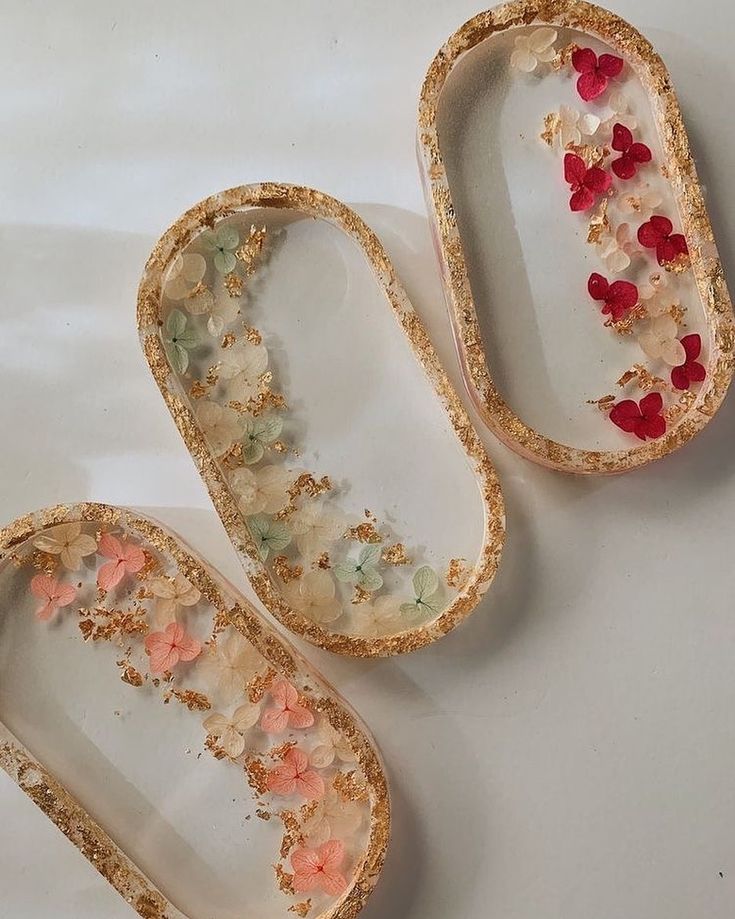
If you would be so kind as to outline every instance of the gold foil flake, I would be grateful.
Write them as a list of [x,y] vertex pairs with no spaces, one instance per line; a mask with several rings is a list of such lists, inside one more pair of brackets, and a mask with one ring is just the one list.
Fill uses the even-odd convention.
[[366,602],[371,599],[371,593],[359,585],[355,585],[353,595],[351,599],[351,604],[358,605]]
[[275,515],[276,519],[284,521],[289,519],[297,510],[296,505],[290,503],[285,506],[279,511]]
[[108,641],[125,636],[138,635],[145,635],[148,631],[148,625],[144,618],[146,612],[133,610],[126,611],[113,609],[109,610],[102,607],[80,609],[80,614],[84,617],[79,624],[80,629],[86,640],[90,638],[94,641]]
[[384,562],[391,565],[398,566],[407,565],[411,564],[411,559],[406,555],[405,546],[399,542],[382,549],[381,557]]
[[342,538],[349,540],[355,540],[363,543],[376,544],[382,542],[383,538],[372,521],[367,521],[348,528]]
[[459,589],[464,586],[469,576],[470,572],[464,558],[451,558],[445,576],[445,582],[449,587]]
[[338,793],[347,801],[359,801],[368,799],[368,791],[366,781],[353,770],[349,772],[337,772],[333,780],[333,786]]
[[378,517],[368,508],[364,508],[364,514],[365,518],[377,524]]
[[265,674],[257,674],[248,681],[247,688],[248,699],[253,704],[260,702],[272,684],[278,674],[274,669],[269,667]]
[[288,452],[288,447],[283,441],[277,440],[271,446],[277,453],[282,454]]
[[588,228],[587,242],[591,244],[599,244],[603,236],[608,232],[610,225],[609,219],[607,215],[608,197],[603,197],[597,207],[590,220]]
[[639,388],[645,392],[655,387],[666,387],[666,382],[661,378],[652,374],[646,367],[640,364],[634,364],[632,368],[624,373],[617,381],[617,385],[623,388],[631,382],[635,380]]
[[317,568],[323,570],[329,570],[331,566],[330,558],[328,552],[323,552],[318,558],[312,567]]
[[561,119],[558,112],[551,112],[544,117],[544,129],[539,137],[549,146],[553,146],[554,140],[561,126]]
[[243,281],[241,277],[232,271],[224,277],[224,283],[230,297],[234,298],[238,298],[242,295],[243,289]]
[[216,363],[208,368],[205,379],[208,386],[212,387],[216,385],[219,379],[219,372],[220,364]]
[[245,757],[245,772],[247,776],[248,784],[259,794],[265,794],[268,789],[268,769],[260,759],[250,754]]
[[206,293],[212,293],[203,281],[199,281],[196,285],[187,295],[187,299],[192,300],[197,298]]
[[312,901],[310,897],[309,899],[291,905],[288,909],[289,912],[294,912],[301,919],[306,919],[312,907]]
[[249,398],[244,410],[256,417],[260,415],[271,407],[280,410],[286,410],[288,407],[284,396],[267,388],[260,390],[256,396]]
[[288,854],[294,847],[302,842],[303,838],[300,832],[300,820],[297,814],[291,811],[285,810],[278,813],[278,817],[281,819],[286,831],[283,835],[280,850],[281,858],[286,858]]
[[278,555],[273,560],[272,566],[275,572],[281,579],[285,583],[289,583],[300,578],[303,574],[303,567],[297,564],[293,566],[289,565],[287,556],[283,555]]
[[582,144],[578,145],[570,143],[566,145],[565,150],[573,153],[582,158],[588,168],[595,166],[600,166],[610,151],[606,148],[602,146],[589,144]]
[[[139,687],[143,685],[145,680],[142,674],[130,663],[128,658],[117,661],[116,664],[121,670],[121,680],[126,683],[134,687]],[[79,625],[81,630],[82,623]]]
[[263,808],[258,808],[256,811],[256,816],[260,819],[266,822],[271,820],[273,815],[272,816],[271,812]]
[[302,473],[288,490],[289,495],[293,501],[304,492],[311,497],[316,497],[331,490],[333,486],[329,476],[324,475],[318,481],[311,473]]
[[205,748],[218,760],[228,758],[226,753],[219,744],[217,738],[210,734],[208,734],[205,739],[204,744]]
[[670,316],[674,319],[677,325],[681,325],[686,314],[686,309],[676,302],[669,307],[668,312]]
[[686,272],[691,267],[690,258],[686,253],[680,253],[674,260],[662,262],[662,265],[666,271],[676,274],[680,274]]
[[168,702],[173,697],[182,704],[186,706],[189,711],[206,711],[211,709],[211,704],[208,698],[205,694],[191,690],[178,690],[170,689],[164,697],[164,702]]
[[242,456],[243,446],[241,442],[237,442],[221,457],[221,463],[227,468],[235,468],[242,465]]
[[153,554],[145,550],[144,551],[145,561],[143,567],[135,574],[138,581],[147,581],[161,568],[160,563]]
[[635,323],[645,318],[646,314],[645,306],[639,302],[628,312],[624,318],[616,321],[609,319],[605,322],[605,326],[612,328],[617,334],[626,335],[632,334]]
[[245,268],[246,276],[251,276],[256,269],[256,262],[262,251],[267,232],[265,226],[258,228],[251,226],[248,237],[242,245],[235,251],[235,255],[243,264]]
[[690,389],[680,394],[679,399],[674,403],[665,408],[662,413],[668,424],[673,424],[690,411],[696,401],[696,396]]
[[608,412],[612,409],[617,397],[613,394],[608,394],[596,400],[587,400],[587,404],[594,405],[598,407],[603,412]]
[[250,327],[245,326],[246,334],[246,338],[249,342],[253,344],[258,345],[262,343],[262,335],[257,329]]
[[161,895],[153,891],[140,895],[135,902],[135,908],[139,915],[144,919],[165,919],[167,912],[167,903]]
[[293,886],[293,875],[286,872],[284,868],[279,864],[273,865],[279,889],[284,893],[291,895],[295,893]]
[[558,50],[551,64],[553,70],[558,71],[568,66],[571,62],[572,56],[579,47],[579,44],[573,42]]
[[223,336],[221,343],[221,348],[226,349],[230,348],[236,341],[236,337],[234,333],[230,331]]

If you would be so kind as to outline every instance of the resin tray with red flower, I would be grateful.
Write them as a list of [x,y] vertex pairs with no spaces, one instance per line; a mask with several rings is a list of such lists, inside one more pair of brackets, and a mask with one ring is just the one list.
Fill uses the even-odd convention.
[[575,0],[552,0],[548,3],[512,2],[472,18],[449,39],[432,63],[422,90],[419,117],[420,156],[442,264],[449,309],[467,387],[485,422],[500,438],[524,456],[559,470],[584,473],[627,471],[673,451],[697,434],[720,406],[732,377],[734,340],[732,309],[679,107],[665,67],[648,42],[632,26],[598,6]]
[[54,508],[21,518],[0,531],[0,765],[144,919],[291,919],[336,919],[356,916],[379,877],[389,836],[389,796],[378,752],[366,729],[332,687],[258,614],[251,604],[170,532],[135,512],[110,506],[87,504]]

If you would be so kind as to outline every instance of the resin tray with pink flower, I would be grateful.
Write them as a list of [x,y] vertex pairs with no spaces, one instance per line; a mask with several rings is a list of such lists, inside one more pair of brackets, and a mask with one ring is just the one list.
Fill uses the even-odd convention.
[[408,652],[442,636],[473,611],[494,576],[504,536],[504,505],[493,467],[377,237],[351,209],[325,194],[302,187],[266,183],[227,190],[190,209],[164,234],[149,260],[139,292],[138,319],[143,348],[156,380],[259,598],[288,629],[329,650],[362,656]]
[[170,533],[148,519],[126,509],[91,504],[54,508],[24,517],[0,531],[0,765],[144,919],[286,919],[293,916],[326,919],[356,916],[379,877],[389,836],[389,803],[385,777],[375,745],[363,725],[329,685],[234,589]]
[[518,1],[475,16],[451,36],[432,63],[422,89],[419,114],[419,150],[456,341],[467,387],[486,424],[506,443],[527,458],[566,472],[623,472],[672,452],[700,431],[720,406],[732,377],[734,341],[732,309],[678,103],[663,63],[646,39],[627,23],[602,8],[578,0]]

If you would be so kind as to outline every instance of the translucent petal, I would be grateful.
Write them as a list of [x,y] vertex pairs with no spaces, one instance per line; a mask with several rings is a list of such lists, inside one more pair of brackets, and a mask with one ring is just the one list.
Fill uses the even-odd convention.
[[520,71],[530,73],[536,68],[537,64],[536,57],[529,51],[518,48],[511,54],[510,62],[512,67]]
[[423,566],[417,570],[413,578],[413,585],[417,598],[422,598],[429,597],[437,592],[439,584],[439,580],[435,571],[428,566]]
[[[534,52],[542,60],[551,60],[553,57],[553,50],[550,46],[557,40],[557,32],[553,27],[543,26],[534,30],[529,37],[529,49]],[[540,53],[551,51],[551,57],[541,58]]]

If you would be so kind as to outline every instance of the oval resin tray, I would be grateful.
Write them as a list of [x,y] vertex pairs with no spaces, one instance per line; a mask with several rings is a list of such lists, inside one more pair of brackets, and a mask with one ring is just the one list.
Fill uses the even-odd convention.
[[495,573],[504,535],[503,503],[496,476],[478,436],[450,383],[377,238],[352,210],[320,192],[293,186],[265,184],[232,189],[211,197],[187,212],[161,239],[148,262],[139,293],[138,318],[143,347],[151,369],[259,598],[288,629],[329,650],[363,656],[411,651],[445,634],[474,609]]
[[355,917],[378,879],[389,839],[389,800],[384,773],[373,740],[335,691],[263,620],[250,604],[167,530],[129,510],[100,505],[53,508],[18,520],[0,532],[0,765],[144,919],[266,919]]
[[485,422],[497,436],[522,455],[553,468],[577,473],[622,472],[672,452],[700,431],[721,404],[733,372],[733,313],[679,107],[665,67],[648,42],[632,26],[597,6],[575,0],[513,2],[474,17],[449,39],[430,67],[422,90],[419,113],[419,150],[453,326],[466,384]]

